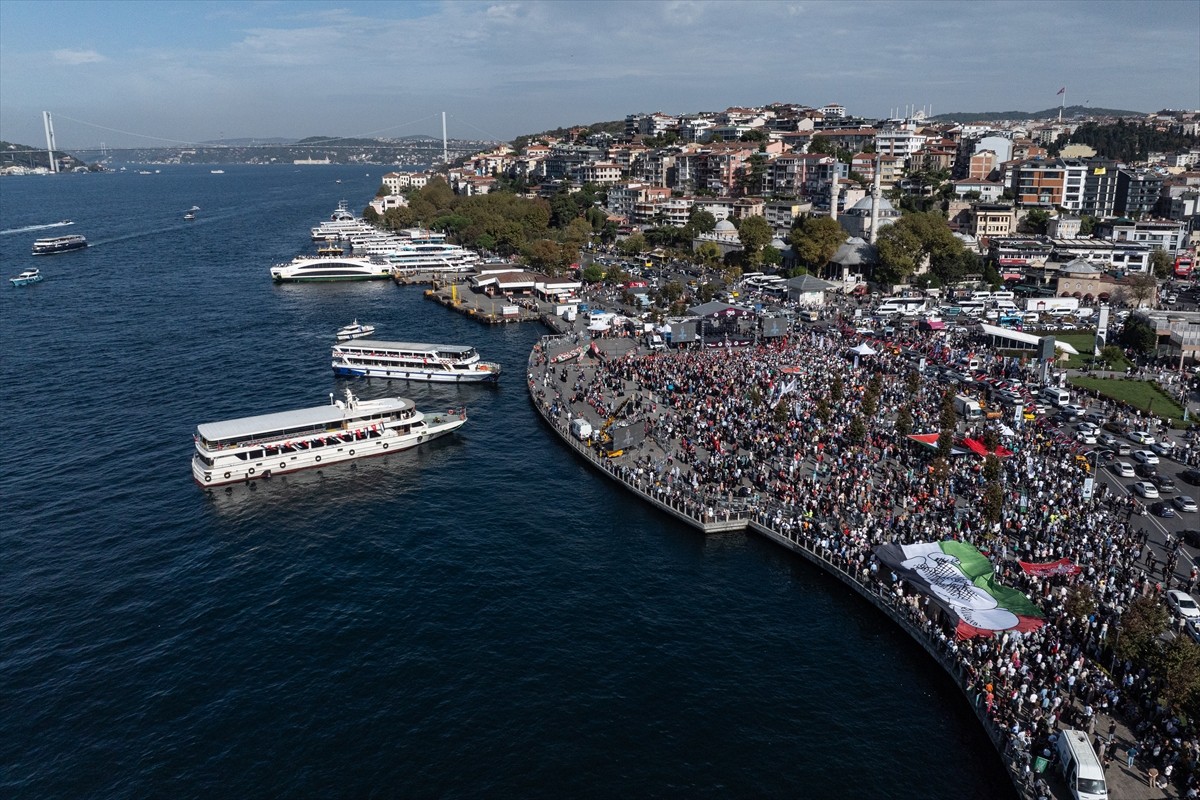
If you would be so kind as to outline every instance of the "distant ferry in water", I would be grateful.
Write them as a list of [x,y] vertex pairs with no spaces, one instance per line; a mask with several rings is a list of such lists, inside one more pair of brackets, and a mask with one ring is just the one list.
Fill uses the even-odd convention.
[[213,169],[215,170],[210,170],[210,174],[224,174],[224,170],[220,169]]
[[371,377],[458,383],[497,382],[501,372],[501,366],[496,363],[482,361],[474,347],[458,345],[391,342],[362,338],[336,344],[332,348],[332,368],[336,375],[350,377]]
[[83,235],[69,235],[65,236],[37,239],[33,244],[32,255],[38,255],[51,254],[86,248],[89,244]]
[[391,265],[380,260],[369,258],[353,258],[341,256],[319,255],[317,256],[298,256],[288,263],[277,265],[270,270],[272,279],[278,282],[320,282],[387,279],[391,277]]
[[347,388],[346,400],[315,407],[248,417],[199,425],[194,436],[195,450],[192,460],[192,475],[197,484],[207,487],[285,474],[308,468],[407,449],[455,431],[466,422],[465,411],[452,411],[432,417],[417,410],[412,400],[396,397],[360,401]]

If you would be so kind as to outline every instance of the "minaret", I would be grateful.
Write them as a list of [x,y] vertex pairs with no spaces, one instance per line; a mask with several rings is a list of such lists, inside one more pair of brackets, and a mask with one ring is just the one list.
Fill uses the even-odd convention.
[[877,153],[874,160],[874,177],[872,193],[871,214],[870,236],[869,240],[870,244],[876,244],[877,230],[879,218],[879,204],[881,193],[881,172],[879,155]]
[[831,203],[830,217],[836,222],[838,218],[838,206],[841,193],[841,188],[840,179],[835,168],[833,179],[830,187]]
[[443,110],[442,115],[443,150],[443,163],[449,165],[447,143],[446,120],[446,114]]

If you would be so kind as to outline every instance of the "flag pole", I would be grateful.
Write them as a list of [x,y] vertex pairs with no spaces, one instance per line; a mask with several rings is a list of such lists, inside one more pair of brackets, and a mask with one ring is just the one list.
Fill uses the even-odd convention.
[[1058,121],[1061,125],[1063,112],[1065,107],[1065,86],[1060,93],[1061,97],[1060,105],[1060,109],[1058,117]]

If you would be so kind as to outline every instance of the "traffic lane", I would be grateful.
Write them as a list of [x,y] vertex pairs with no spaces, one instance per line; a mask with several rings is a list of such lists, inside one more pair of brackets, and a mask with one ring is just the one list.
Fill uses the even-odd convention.
[[[1184,529],[1198,527],[1198,513],[1176,511],[1176,516],[1171,518],[1159,517],[1149,512],[1149,507],[1154,501],[1137,497],[1130,487],[1140,479],[1122,477],[1113,472],[1110,465],[1102,465],[1099,470],[1100,479],[1108,485],[1110,490],[1127,499],[1130,495],[1134,495],[1136,502],[1147,510],[1144,516],[1136,515],[1130,524],[1139,527],[1149,527],[1152,532],[1157,530],[1158,536],[1150,535],[1148,542],[1158,562],[1163,564],[1168,556],[1167,535],[1173,543],[1180,541],[1180,534]],[[1161,499],[1170,502],[1171,498],[1180,494],[1188,494],[1194,498],[1200,492],[1190,493],[1179,488],[1189,486],[1170,470],[1166,459],[1161,459],[1158,468],[1159,475],[1168,475],[1176,482],[1177,492],[1159,494]],[[1186,579],[1192,567],[1196,565],[1198,556],[1191,547],[1184,544],[1176,573]],[[1182,472],[1184,468],[1176,464],[1176,473]]]
[[[1147,524],[1152,532],[1157,531],[1158,537],[1151,535],[1148,542],[1160,564],[1165,561],[1168,553],[1167,536],[1170,535],[1172,543],[1180,541],[1180,534],[1184,529],[1200,527],[1200,515],[1195,512],[1177,512],[1174,518],[1163,518],[1149,513],[1149,506],[1155,501],[1137,497],[1137,502],[1147,510],[1145,516],[1138,516],[1130,525]],[[1180,487],[1192,488],[1178,476],[1188,467],[1166,457],[1160,457],[1156,468],[1159,474],[1170,476],[1176,483],[1177,491],[1165,496],[1166,501],[1179,494],[1187,494],[1195,499],[1200,497],[1200,486],[1193,492]],[[1133,494],[1130,487],[1141,478],[1121,478],[1104,465],[1099,468],[1101,479],[1125,497]],[[1185,544],[1182,549],[1176,574],[1182,573],[1183,579],[1187,578],[1191,568],[1200,561],[1200,553]],[[1057,422],[1053,427],[1061,435],[1077,441],[1078,423]],[[1130,444],[1132,449],[1145,449],[1146,446],[1133,442],[1126,436],[1117,435],[1118,441]],[[1090,403],[1085,408],[1085,413],[1093,412],[1104,413],[1098,405]],[[1136,465],[1136,461],[1128,456],[1120,456],[1115,460],[1122,460]],[[1087,450],[1104,449],[1098,445],[1087,445]],[[1177,440],[1179,436],[1171,436],[1171,440]]]

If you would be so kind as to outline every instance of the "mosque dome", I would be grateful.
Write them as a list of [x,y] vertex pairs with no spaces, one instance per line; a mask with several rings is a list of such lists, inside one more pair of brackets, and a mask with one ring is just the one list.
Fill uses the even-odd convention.
[[720,234],[737,234],[737,227],[731,222],[726,219],[717,222],[713,233]]

